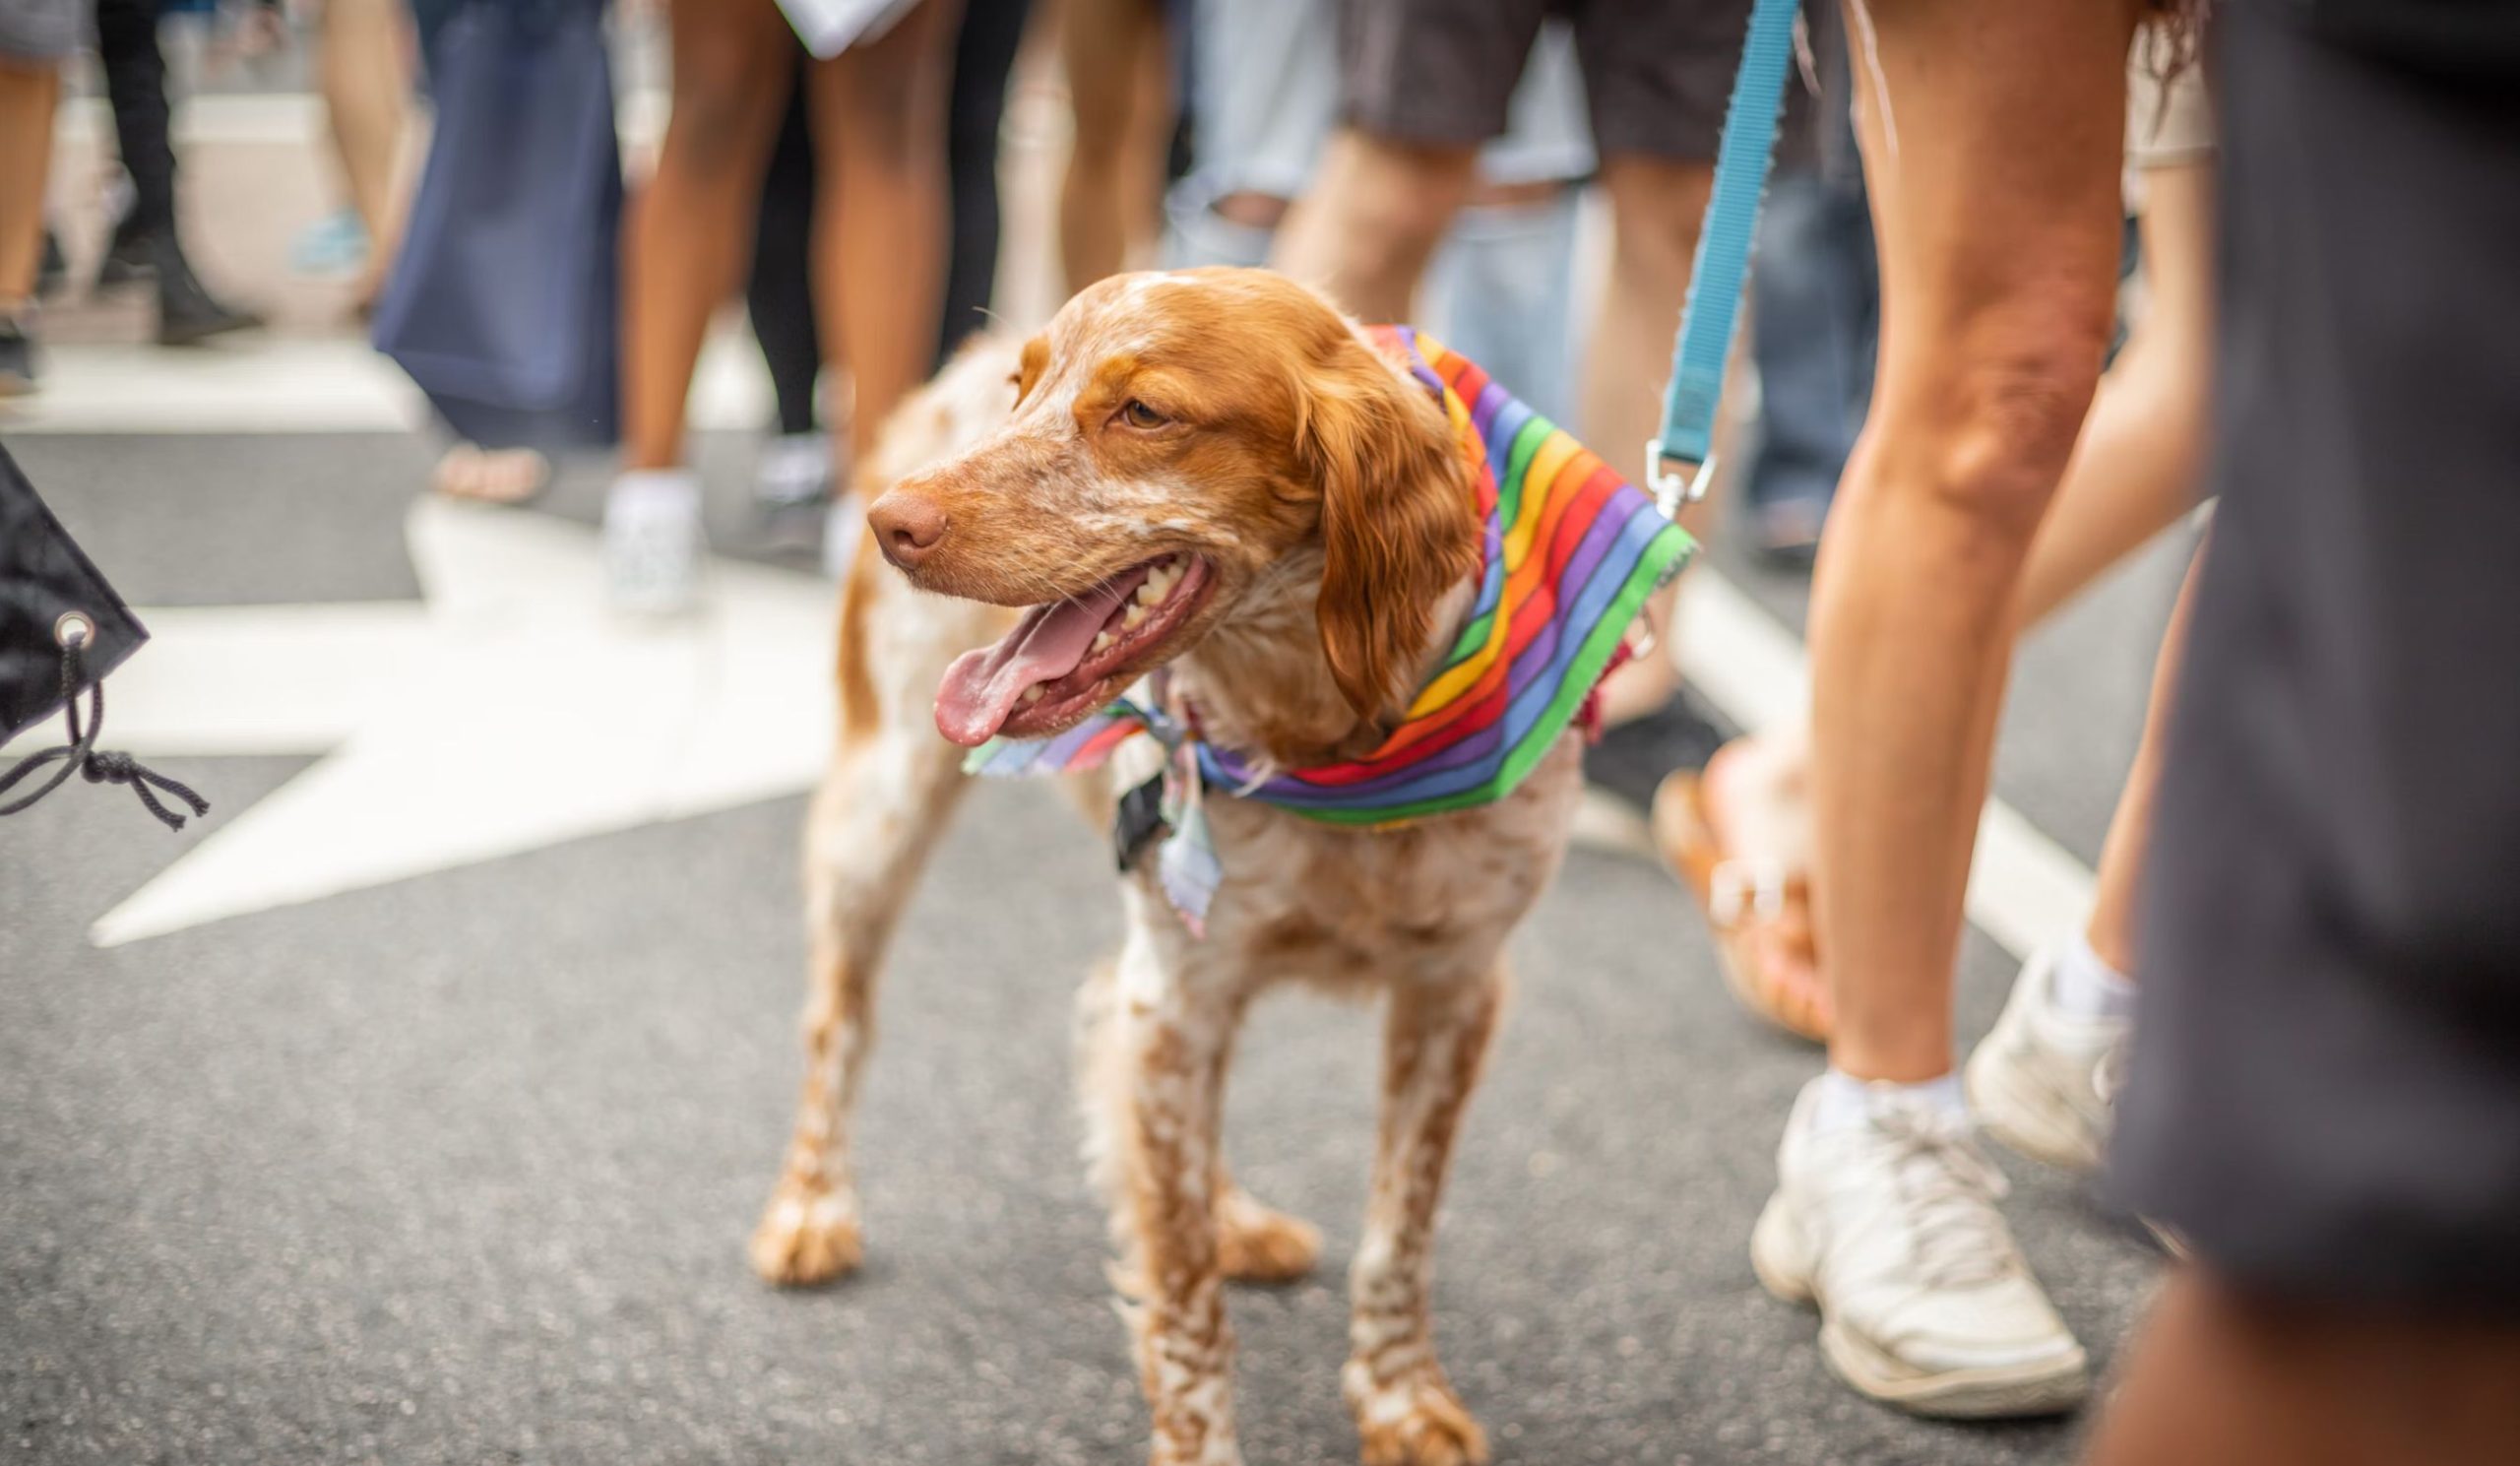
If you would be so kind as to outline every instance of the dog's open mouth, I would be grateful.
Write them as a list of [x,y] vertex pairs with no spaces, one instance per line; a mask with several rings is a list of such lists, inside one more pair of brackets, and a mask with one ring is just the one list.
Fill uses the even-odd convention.
[[1195,555],[1168,555],[1122,572],[1078,596],[1034,608],[997,645],[964,654],[948,669],[939,688],[934,717],[941,733],[959,745],[976,746],[994,736],[1033,737],[1064,730],[1102,708],[1133,676],[1162,659],[1155,657],[1204,603],[1214,584],[1208,561]]

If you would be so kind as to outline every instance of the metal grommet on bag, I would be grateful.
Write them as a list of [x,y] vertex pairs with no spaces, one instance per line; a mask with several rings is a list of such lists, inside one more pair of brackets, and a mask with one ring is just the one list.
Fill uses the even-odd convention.
[[54,637],[56,644],[66,649],[86,644],[93,639],[94,628],[90,618],[81,611],[73,609],[62,613],[55,622]]

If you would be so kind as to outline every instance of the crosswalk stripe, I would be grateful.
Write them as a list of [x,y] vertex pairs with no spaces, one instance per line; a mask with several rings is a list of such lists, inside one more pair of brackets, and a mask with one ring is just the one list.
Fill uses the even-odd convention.
[[[266,337],[181,352],[138,345],[62,345],[45,351],[41,391],[0,404],[0,432],[105,434],[223,433],[291,435],[413,431],[431,422],[425,400],[400,369],[361,341],[334,338]],[[712,337],[695,376],[689,423],[698,429],[759,429],[770,420],[772,402],[767,373],[747,335],[728,330]]]

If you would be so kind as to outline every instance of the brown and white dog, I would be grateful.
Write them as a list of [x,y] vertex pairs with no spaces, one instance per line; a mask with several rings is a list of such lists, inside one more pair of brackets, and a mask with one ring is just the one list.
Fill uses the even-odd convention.
[[[962,784],[960,744],[1065,730],[1161,666],[1211,739],[1292,769],[1354,755],[1376,744],[1454,635],[1480,567],[1480,524],[1461,447],[1427,392],[1316,293],[1262,271],[1216,270],[1119,277],[1085,290],[1032,342],[976,345],[902,409],[868,471],[870,542],[845,595],[839,674],[843,732],[806,835],[810,963],[805,1088],[783,1174],[751,1247],[755,1267],[776,1283],[809,1285],[846,1273],[861,1255],[847,1127],[871,1034],[871,992],[892,925]],[[1220,1103],[1238,1020],[1256,993],[1283,980],[1388,998],[1383,1109],[1369,1205],[1353,1269],[1352,1353],[1342,1377],[1368,1464],[1482,1462],[1485,1441],[1437,1365],[1428,1318],[1434,1218],[1452,1145],[1505,996],[1504,943],[1558,867],[1579,787],[1579,739],[1571,733],[1502,801],[1385,832],[1343,830],[1257,801],[1214,797],[1206,804],[1226,872],[1203,937],[1193,937],[1141,863],[1121,884],[1128,930],[1118,961],[1086,985],[1080,1037],[1092,1157],[1124,1247],[1123,1285],[1160,1465],[1238,1462],[1224,1281],[1299,1275],[1317,1255],[1318,1234],[1234,1189],[1219,1155]],[[1108,777],[1084,790],[1090,811],[1110,812]]]

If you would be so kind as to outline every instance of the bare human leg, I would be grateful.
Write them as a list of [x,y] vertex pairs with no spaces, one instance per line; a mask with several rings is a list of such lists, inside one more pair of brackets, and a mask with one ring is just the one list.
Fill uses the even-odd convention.
[[58,69],[51,63],[19,62],[0,56],[0,399],[35,391],[39,377],[32,308],[43,250],[42,211],[59,89]]
[[672,109],[655,171],[634,202],[625,228],[623,284],[623,407],[625,467],[633,471],[669,469],[681,463],[686,398],[710,315],[736,287],[746,256],[760,182],[786,96],[794,37],[772,0],[673,0],[669,15],[672,49]]
[[[2097,873],[2095,904],[2086,927],[2086,938],[2093,952],[2115,973],[2136,977],[2134,914],[2139,896],[2144,853],[2149,843],[2174,698],[2186,640],[2198,566],[2192,563],[2165,634],[2155,667],[2145,723],[2138,748],[2105,839]],[[2197,565],[2206,551],[2200,547]]]
[[1476,176],[1477,150],[1404,143],[1350,129],[1335,135],[1326,151],[1310,195],[1296,204],[1281,230],[1273,263],[1283,274],[1326,289],[1345,309],[1370,322],[1402,322],[1412,319],[1416,292],[1428,261],[1472,188]]
[[2146,308],[2098,390],[2057,492],[2034,540],[2020,580],[2019,614],[2025,628],[2038,623],[2197,504],[2211,412],[2213,302],[2212,164],[2197,162],[2144,169],[2144,198],[2138,220],[2143,245]]
[[371,304],[391,267],[402,227],[402,207],[397,184],[411,81],[408,53],[406,7],[391,0],[327,0],[321,11],[318,67],[334,149],[352,204],[367,234],[370,248],[355,296],[362,307]]
[[[2201,479],[2210,413],[2213,323],[2211,165],[2203,161],[2146,168],[2143,216],[2151,305],[2096,399],[2058,499],[2034,545],[2021,597],[2025,618],[2044,614],[2186,509]],[[2098,1168],[2114,1128],[2117,1087],[2135,1011],[2134,921],[2197,568],[2193,563],[2158,653],[2143,733],[2103,847],[2093,904],[2079,941],[2059,936],[2028,960],[1995,1026],[1971,1055],[1966,1072],[1967,1096],[1984,1133],[2023,1154],[2073,1172]]]
[[945,119],[950,50],[959,9],[957,0],[923,0],[874,42],[808,68],[818,170],[814,249],[816,306],[825,348],[849,364],[855,399],[848,415],[853,462],[866,462],[876,436],[895,406],[924,379],[933,361],[947,250]]
[[[1612,204],[1613,243],[1608,283],[1593,332],[1583,410],[1583,435],[1614,468],[1631,477],[1640,472],[1646,443],[1658,433],[1663,394],[1670,373],[1671,324],[1679,320],[1713,173],[1709,163],[1614,154],[1602,159],[1601,178]],[[1660,710],[1678,689],[1679,671],[1669,654],[1639,657],[1604,682],[1601,710],[1606,724],[1624,723]],[[1656,597],[1645,612],[1648,629],[1659,641],[1669,638],[1676,590]]]
[[2137,13],[2128,0],[1993,10],[1963,0],[1849,1],[1858,53],[1858,131],[1873,192],[1884,286],[1880,363],[1871,418],[1846,474],[1821,549],[1813,605],[1813,764],[1820,966],[1837,1009],[1829,1071],[1804,1088],[1779,1150],[1779,1185],[1751,1237],[1752,1264],[1770,1292],[1819,1308],[1819,1346],[1831,1368],[1860,1393],[1925,1415],[1972,1417],[2046,1414],[2073,1407],[2088,1389],[2088,1361],[2031,1274],[1996,1206],[2001,1182],[1978,1146],[1953,1064],[1951,988],[1964,890],[2029,545],[2089,407],[2113,305],[2127,49]]
[[[2145,242],[2148,306],[2099,388],[2058,489],[2031,543],[2016,603],[2022,627],[2037,625],[2194,506],[2210,417],[2212,227],[2210,163],[2148,168],[2140,223]],[[1695,790],[1670,789],[1658,802],[1657,839],[1677,864],[1715,860],[1807,873],[1809,857],[1808,747],[1803,730],[1745,737],[1720,751]],[[1808,922],[1791,910],[1778,921],[1754,919],[1727,928],[1729,974],[1752,1009],[1797,1032],[1824,1037],[1831,1023],[1825,1009],[1815,1011]],[[2093,948],[2121,973],[2132,941],[2123,924],[2142,843],[2147,798],[2119,811],[2122,829],[2104,850]]]
[[57,66],[49,63],[29,63],[0,58],[0,311],[21,307],[32,298],[41,254],[42,213],[60,82]]
[[1902,0],[1849,13],[1869,59],[1858,67],[1859,130],[1873,186],[1885,287],[1881,363],[1872,418],[1850,466],[1821,557],[1813,604],[1813,790],[1822,885],[1817,894],[1821,960],[1839,1009],[1832,1061],[1859,1079],[1922,1082],[1952,1069],[1950,986],[1967,872],[2030,540],[2063,471],[2090,400],[2112,308],[2126,49],[2135,15],[2115,0],[1997,15],[1960,0]]
[[2196,1267],[2174,1276],[2157,1305],[2086,1459],[2094,1466],[2196,1466],[2235,1461],[2282,1461],[2291,1466],[2387,1466],[2414,1460],[2432,1466],[2488,1466],[2520,1458],[2520,1329],[2488,1322],[2273,1300]]
[[1163,7],[1154,0],[1067,0],[1060,21],[1060,45],[1072,99],[1075,124],[1072,149],[1061,188],[1059,229],[1067,287],[1071,293],[1126,267],[1132,247],[1151,235],[1159,222],[1166,151],[1173,112],[1170,60]]

